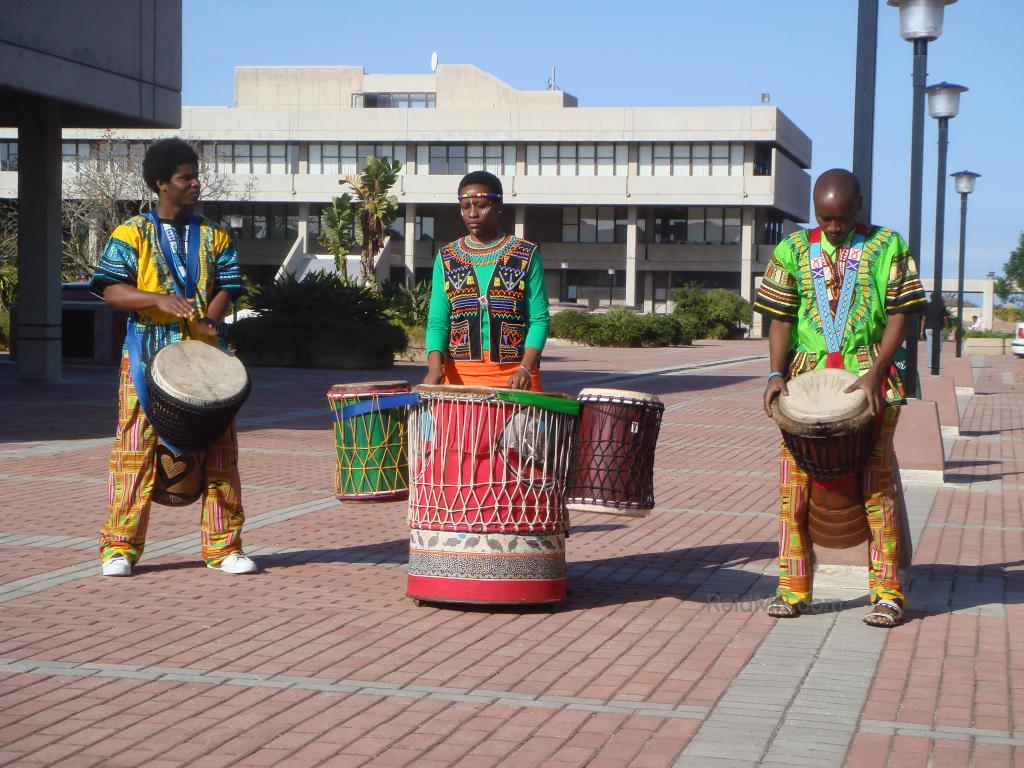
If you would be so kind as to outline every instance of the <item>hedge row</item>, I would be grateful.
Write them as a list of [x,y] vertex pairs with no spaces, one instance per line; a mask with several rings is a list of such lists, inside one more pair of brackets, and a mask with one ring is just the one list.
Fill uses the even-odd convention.
[[603,315],[592,314],[575,310],[562,311],[552,317],[549,332],[551,336],[596,346],[650,347],[685,344],[691,344],[693,337],[693,327],[682,318],[672,315],[637,314],[627,309],[620,308]]

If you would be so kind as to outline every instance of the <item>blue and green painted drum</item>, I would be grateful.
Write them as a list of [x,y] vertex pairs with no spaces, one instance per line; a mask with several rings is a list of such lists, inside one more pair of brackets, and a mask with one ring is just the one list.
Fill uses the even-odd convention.
[[418,399],[406,381],[385,381],[334,385],[327,394],[333,417],[337,454],[335,478],[335,495],[340,500],[367,501],[405,498],[408,493],[408,466],[406,440],[406,424],[408,407]]

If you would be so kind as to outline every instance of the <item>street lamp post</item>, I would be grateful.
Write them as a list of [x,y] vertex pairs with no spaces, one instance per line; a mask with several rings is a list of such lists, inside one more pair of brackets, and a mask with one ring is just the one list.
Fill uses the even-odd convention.
[[960,359],[962,352],[963,324],[963,300],[964,286],[967,197],[974,189],[976,180],[981,174],[965,170],[951,174],[955,182],[955,188],[961,197],[959,256],[957,302],[958,309],[957,314],[958,319],[956,334],[955,356]]
[[[888,5],[899,8],[900,18],[900,33],[904,39],[913,43],[913,84],[909,222],[908,227],[908,242],[910,251],[916,258],[920,257],[921,211],[923,158],[924,110],[928,42],[941,36],[945,5],[953,4],[957,0],[888,0]],[[916,323],[908,323],[905,335],[907,355],[907,375],[906,388],[909,396],[917,396],[917,345],[918,331]]]
[[611,307],[613,304],[613,290],[615,278],[615,269],[608,269],[609,281],[609,306]]
[[[968,90],[963,86],[943,82],[927,88],[928,106],[930,116],[938,120],[938,150],[935,231],[934,282],[933,300],[942,305],[942,291],[944,235],[945,185],[949,120],[958,114],[960,94]],[[940,360],[944,314],[937,311],[932,313],[931,366],[931,375],[938,375],[940,371]]]

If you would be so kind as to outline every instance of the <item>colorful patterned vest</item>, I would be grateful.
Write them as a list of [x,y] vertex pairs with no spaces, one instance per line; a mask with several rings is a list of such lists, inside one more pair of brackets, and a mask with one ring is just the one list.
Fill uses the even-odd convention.
[[[451,305],[448,358],[455,361],[482,361],[481,313],[485,308],[488,313],[490,337],[488,347],[491,362],[506,363],[523,361],[528,318],[525,290],[526,276],[536,245],[514,236],[506,236],[488,249],[466,248],[463,237],[443,247],[440,252],[444,277],[444,288]],[[473,265],[484,266],[494,259],[495,267],[490,282],[482,295]]]

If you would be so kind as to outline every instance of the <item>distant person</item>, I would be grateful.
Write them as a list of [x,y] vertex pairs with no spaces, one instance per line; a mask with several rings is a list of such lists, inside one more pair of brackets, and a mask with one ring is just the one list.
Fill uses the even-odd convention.
[[[244,293],[235,247],[228,232],[213,222],[192,213],[201,192],[197,155],[189,144],[177,138],[154,141],[143,159],[144,183],[159,197],[155,211],[128,219],[112,232],[91,282],[91,290],[113,306],[130,313],[128,334],[137,334],[139,344],[125,344],[120,370],[117,431],[109,466],[109,516],[100,533],[101,572],[105,576],[130,576],[143,552],[157,473],[156,460],[158,437],[141,406],[133,381],[132,357],[142,372],[155,354],[166,345],[190,338],[215,342],[232,298]],[[237,436],[234,424],[201,454],[206,470],[200,527],[202,556],[208,567],[232,574],[255,573],[256,564],[242,552],[241,533],[244,520],[239,477]]]
[[977,315],[973,315],[971,325],[969,326],[969,330],[976,331],[987,331],[987,326]]
[[[905,402],[904,383],[892,362],[902,343],[907,323],[918,322],[912,315],[923,308],[925,299],[914,260],[901,236],[887,228],[856,223],[862,200],[858,179],[847,170],[833,169],[821,174],[814,187],[813,200],[818,228],[793,232],[775,248],[753,307],[772,318],[769,334],[771,368],[763,397],[764,412],[770,416],[773,400],[788,395],[787,380],[819,368],[843,368],[861,377],[848,391],[863,389],[872,413],[879,416],[879,430],[873,451],[860,476],[870,536],[868,568],[871,610],[863,620],[874,627],[894,627],[903,619],[904,595],[900,577],[898,490],[894,485],[893,437],[901,404]],[[795,618],[811,606],[813,578],[813,554],[807,532],[809,480],[783,442],[781,449],[779,552],[780,574],[775,598],[768,604],[767,613],[774,618]]]
[[426,335],[428,369],[423,384],[458,384],[540,391],[539,362],[549,329],[549,306],[539,249],[535,244],[499,230],[504,191],[499,179],[487,171],[473,171],[460,180],[457,196],[462,219],[469,234],[440,248],[435,261]]

